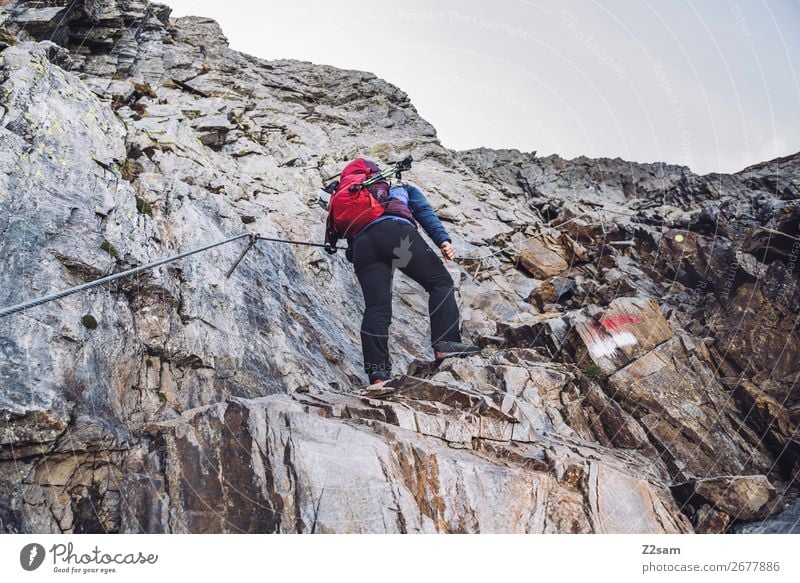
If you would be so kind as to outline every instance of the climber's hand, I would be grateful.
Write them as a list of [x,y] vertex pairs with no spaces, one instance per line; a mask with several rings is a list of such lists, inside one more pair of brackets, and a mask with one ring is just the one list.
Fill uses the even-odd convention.
[[445,241],[440,247],[441,252],[443,257],[447,260],[452,260],[456,255],[456,250],[450,241]]

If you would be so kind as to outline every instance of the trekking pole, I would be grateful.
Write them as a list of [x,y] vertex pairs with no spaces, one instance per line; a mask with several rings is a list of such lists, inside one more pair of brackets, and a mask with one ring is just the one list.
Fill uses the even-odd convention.
[[350,192],[355,192],[363,188],[365,188],[376,182],[391,177],[393,174],[399,181],[401,178],[402,172],[410,170],[413,159],[411,155],[410,155],[379,173],[360,183],[350,186]]

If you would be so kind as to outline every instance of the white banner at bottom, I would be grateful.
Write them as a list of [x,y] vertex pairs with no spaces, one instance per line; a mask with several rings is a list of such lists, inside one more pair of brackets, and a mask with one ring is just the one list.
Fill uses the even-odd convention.
[[102,581],[111,583],[176,580],[229,581],[233,578],[256,578],[267,581],[290,579],[294,581],[335,580],[382,582],[457,581],[545,580],[551,577],[558,581],[706,581],[711,582],[748,581],[769,582],[799,581],[798,558],[799,535],[354,535],[4,535],[0,537],[0,570],[3,581]]

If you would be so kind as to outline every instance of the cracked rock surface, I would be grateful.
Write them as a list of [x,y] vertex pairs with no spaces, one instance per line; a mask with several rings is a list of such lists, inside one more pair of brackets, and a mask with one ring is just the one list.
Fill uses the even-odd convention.
[[401,90],[368,73],[287,60],[265,61],[230,50],[217,23],[202,17],[170,18],[169,8],[142,0],[13,1],[0,8],[0,306],[8,306],[243,233],[321,242],[325,216],[318,190],[356,155],[383,161],[414,155],[414,169],[405,177],[425,191],[464,259],[451,265],[466,338],[485,348],[480,356],[431,364],[426,295],[416,284],[397,273],[390,344],[397,378],[365,389],[359,338],[362,297],[350,263],[312,248],[259,241],[227,279],[247,239],[0,320],[0,532],[54,533],[125,532],[406,532],[669,533],[761,529],[794,498],[800,467],[800,357],[798,261],[800,254],[800,154],[766,162],[731,175],[696,176],[687,167],[587,158],[568,160],[508,150],[447,151]]

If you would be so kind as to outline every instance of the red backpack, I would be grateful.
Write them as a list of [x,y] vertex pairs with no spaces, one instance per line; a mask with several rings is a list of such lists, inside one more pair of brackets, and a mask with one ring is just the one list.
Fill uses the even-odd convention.
[[352,193],[349,188],[364,181],[374,172],[378,171],[376,165],[361,158],[358,158],[346,166],[342,172],[338,187],[329,204],[328,224],[332,226],[334,232],[341,238],[350,238],[355,236],[365,227],[384,213],[384,206],[365,188],[361,188]]

